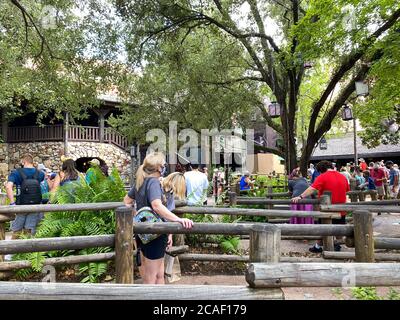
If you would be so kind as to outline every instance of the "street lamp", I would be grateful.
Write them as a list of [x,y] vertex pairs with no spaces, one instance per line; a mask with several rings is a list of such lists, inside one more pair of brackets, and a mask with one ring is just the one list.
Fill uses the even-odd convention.
[[281,116],[281,108],[279,103],[275,101],[274,101],[270,103],[268,107],[268,113],[271,118],[277,118]]
[[131,165],[131,180],[130,178],[131,183],[131,187],[133,187],[135,183],[135,171],[137,155],[137,146],[138,145],[134,144],[130,147]]
[[364,80],[360,80],[362,81],[356,81],[355,83],[355,87],[357,96],[367,96],[369,92],[368,85],[368,83]]
[[353,119],[353,114],[351,109],[346,103],[343,107],[342,112],[342,118],[344,121],[348,121]]
[[320,150],[327,150],[327,139],[326,141],[325,137],[323,137],[320,139],[319,146]]

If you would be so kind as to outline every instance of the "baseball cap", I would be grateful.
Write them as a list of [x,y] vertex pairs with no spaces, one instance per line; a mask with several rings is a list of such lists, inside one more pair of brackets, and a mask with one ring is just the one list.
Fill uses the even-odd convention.
[[100,161],[97,159],[91,159],[93,160],[89,161],[90,164],[96,166],[100,166]]

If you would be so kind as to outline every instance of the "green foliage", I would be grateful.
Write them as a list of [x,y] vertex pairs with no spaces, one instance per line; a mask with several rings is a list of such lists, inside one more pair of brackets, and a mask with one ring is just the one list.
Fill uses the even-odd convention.
[[358,300],[380,300],[380,298],[377,293],[376,288],[372,287],[356,287],[358,288],[353,288],[352,291],[353,296]]
[[229,236],[225,236],[218,239],[219,240],[219,244],[222,249],[225,253],[238,253],[238,249],[240,238],[238,237]]
[[[94,235],[111,234],[115,232],[115,213],[111,210],[106,210],[95,212],[86,211],[78,212],[58,212],[46,214],[44,219],[39,224],[35,237],[36,238],[69,237],[75,236]],[[122,201],[125,194],[124,186],[123,182],[118,173],[117,169],[113,168],[111,175],[107,179],[97,167],[94,171],[94,177],[88,185],[84,177],[75,182],[60,187],[52,198],[52,202],[61,204],[72,203],[87,203],[111,201]],[[30,274],[34,271],[39,272],[43,266],[43,259],[50,257],[57,257],[71,255],[82,255],[107,252],[110,252],[111,248],[91,248],[82,250],[56,251],[44,253],[31,253],[14,255],[13,260],[27,260],[31,261],[32,265],[31,271],[19,271],[19,276],[24,277]],[[106,273],[108,264],[106,263],[89,263],[81,265],[79,271],[84,277],[82,282],[96,282]]]

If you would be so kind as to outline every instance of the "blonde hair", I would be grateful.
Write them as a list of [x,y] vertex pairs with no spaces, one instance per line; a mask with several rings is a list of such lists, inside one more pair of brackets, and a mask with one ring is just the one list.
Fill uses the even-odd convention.
[[172,190],[173,194],[180,200],[184,200],[186,196],[186,184],[184,175],[180,172],[176,172],[169,175],[164,179],[163,178],[162,184],[164,191],[168,192]]
[[138,168],[136,175],[136,190],[139,190],[143,183],[145,178],[157,172],[160,165],[161,167],[165,162],[165,156],[160,152],[155,152],[147,155],[144,160],[142,165]]

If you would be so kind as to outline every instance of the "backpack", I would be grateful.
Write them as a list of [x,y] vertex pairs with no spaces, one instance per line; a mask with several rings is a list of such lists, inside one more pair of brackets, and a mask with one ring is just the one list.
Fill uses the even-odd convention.
[[22,182],[20,188],[20,192],[17,200],[17,204],[19,205],[40,204],[42,200],[41,188],[39,180],[39,171],[35,169],[35,172],[32,178],[28,178],[23,169],[17,169],[18,172],[22,178]]

